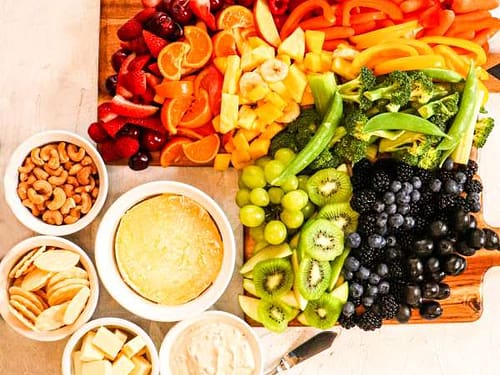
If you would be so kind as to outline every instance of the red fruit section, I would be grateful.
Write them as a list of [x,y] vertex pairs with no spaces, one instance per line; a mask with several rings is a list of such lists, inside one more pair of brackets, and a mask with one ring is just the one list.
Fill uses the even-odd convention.
[[155,106],[151,105],[146,105],[138,104],[134,103],[119,95],[115,95],[111,102],[111,107],[114,112],[120,115],[125,116],[131,117],[142,118],[150,116],[157,112],[159,108]]

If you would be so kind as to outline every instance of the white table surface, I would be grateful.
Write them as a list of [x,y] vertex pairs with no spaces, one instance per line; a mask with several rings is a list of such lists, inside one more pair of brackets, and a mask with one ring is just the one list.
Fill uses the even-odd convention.
[[[8,158],[19,142],[33,133],[46,129],[67,129],[85,135],[88,124],[94,120],[96,115],[99,14],[99,0],[0,0],[0,175],[3,175]],[[491,375],[500,373],[500,268],[495,268],[486,273],[483,290],[484,302],[484,314],[477,322],[460,324],[441,324],[410,326],[386,326],[372,334],[357,330],[343,330],[331,349],[296,367],[289,374],[317,375],[338,374],[418,374]],[[173,179],[188,182],[204,189],[220,203],[228,214],[236,233],[241,233],[234,204],[229,198],[235,193],[237,175],[233,170],[221,175],[208,168],[196,169],[191,168],[177,169],[150,168],[138,173],[123,167],[113,167],[109,169],[111,187],[106,207],[118,196],[135,185],[157,179]],[[0,375],[54,375],[60,373],[60,357],[66,340],[54,343],[37,343],[20,337],[0,319]],[[486,186],[484,199],[486,216],[491,224],[500,226],[500,214],[497,203],[500,196],[500,177],[497,164],[500,130],[500,124],[482,154],[480,171]],[[291,328],[281,335],[268,333],[263,329],[259,329],[268,362],[273,361],[283,353],[314,333],[315,329]],[[19,241],[33,234],[16,221],[6,205],[1,184],[0,189],[0,257]],[[152,323],[133,316],[119,307],[102,288],[102,295],[95,317],[108,316],[124,317],[139,323],[150,333],[157,344],[171,325]],[[235,275],[232,285],[215,307],[240,314],[235,297],[240,289],[240,279]],[[93,237],[102,214],[92,226],[69,238],[93,253]],[[491,97],[489,108],[500,122],[500,93]],[[241,250],[241,234],[237,242]],[[496,42],[493,48],[500,49]]]

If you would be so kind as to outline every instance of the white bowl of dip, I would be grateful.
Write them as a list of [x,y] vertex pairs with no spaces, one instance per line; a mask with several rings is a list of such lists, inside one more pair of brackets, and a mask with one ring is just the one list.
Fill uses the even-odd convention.
[[167,334],[162,342],[159,354],[161,375],[187,375],[195,373],[226,375],[234,374],[243,375],[261,375],[263,371],[263,360],[262,351],[258,337],[253,329],[244,321],[235,315],[220,311],[207,311],[195,317],[177,323]]

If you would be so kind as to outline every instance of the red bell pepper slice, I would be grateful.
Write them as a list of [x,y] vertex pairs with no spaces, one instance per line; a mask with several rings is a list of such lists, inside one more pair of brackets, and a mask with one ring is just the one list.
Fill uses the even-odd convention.
[[212,114],[214,117],[220,113],[221,102],[221,98],[223,82],[223,76],[215,66],[211,65],[203,69],[197,76],[194,83],[194,92],[196,96],[201,88],[205,89],[209,95],[209,103]]

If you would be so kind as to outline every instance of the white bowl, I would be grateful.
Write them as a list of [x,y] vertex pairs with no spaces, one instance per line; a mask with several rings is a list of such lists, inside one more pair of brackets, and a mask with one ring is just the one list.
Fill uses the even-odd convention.
[[146,344],[147,350],[147,354],[146,355],[152,366],[150,375],[159,375],[159,362],[157,349],[149,335],[139,326],[127,320],[109,317],[93,320],[85,324],[72,335],[66,344],[63,352],[61,365],[62,375],[73,375],[72,364],[72,354],[81,343],[82,339],[88,331],[97,329],[102,326],[109,328],[117,328],[134,336],[140,336]]
[[[258,336],[255,332],[245,321],[234,315],[226,312],[218,311],[208,311],[186,320],[181,321],[171,328],[165,337],[161,345],[159,354],[160,362],[160,375],[176,375],[171,368],[171,356],[175,350],[175,344],[179,343],[188,328],[195,324],[205,326],[213,322],[224,323],[228,324],[238,329],[241,333],[245,335],[250,345],[255,362],[255,372],[251,375],[261,375],[263,372],[263,357],[262,350]],[[222,349],[219,345],[218,350]]]
[[[221,296],[231,280],[235,265],[236,245],[232,228],[226,216],[218,204],[204,192],[190,185],[173,181],[157,181],[138,186],[130,190],[117,199],[106,212],[99,226],[96,237],[95,248],[96,265],[102,282],[109,293],[119,304],[129,311],[144,318],[155,321],[167,322],[178,321],[198,314],[210,308]],[[131,207],[146,199],[164,193],[168,193],[186,196],[199,204],[207,210],[217,225],[221,235],[224,247],[222,264],[218,275],[212,284],[198,297],[184,304],[173,306],[157,304],[139,295],[126,284],[120,274],[115,259],[115,251],[114,247],[115,233],[122,217]]]
[[[92,143],[80,136],[71,132],[59,130],[51,130],[38,133],[33,135],[20,144],[13,153],[7,165],[5,173],[4,182],[5,197],[8,205],[13,213],[20,222],[33,231],[42,234],[58,236],[62,236],[74,233],[84,228],[94,220],[102,208],[105,202],[108,190],[108,176],[105,164],[99,153]],[[97,168],[99,176],[99,193],[97,198],[89,212],[74,223],[73,224],[53,225],[46,223],[32,214],[30,210],[23,205],[17,193],[19,177],[18,168],[23,165],[25,159],[33,149],[51,143],[60,142],[62,141],[74,144],[84,148],[89,156],[92,158]]]
[[[63,339],[71,334],[91,318],[96,308],[99,295],[99,283],[97,273],[94,266],[85,251],[71,241],[65,239],[52,236],[36,236],[24,240],[13,247],[5,256],[0,263],[0,314],[10,327],[25,337],[38,341],[55,341]],[[80,254],[80,261],[85,270],[88,272],[91,292],[85,308],[74,323],[52,331],[38,332],[32,330],[23,325],[8,309],[9,301],[9,296],[8,292],[9,284],[9,279],[8,275],[10,271],[19,260],[29,251],[42,245],[53,246],[69,250]]]

